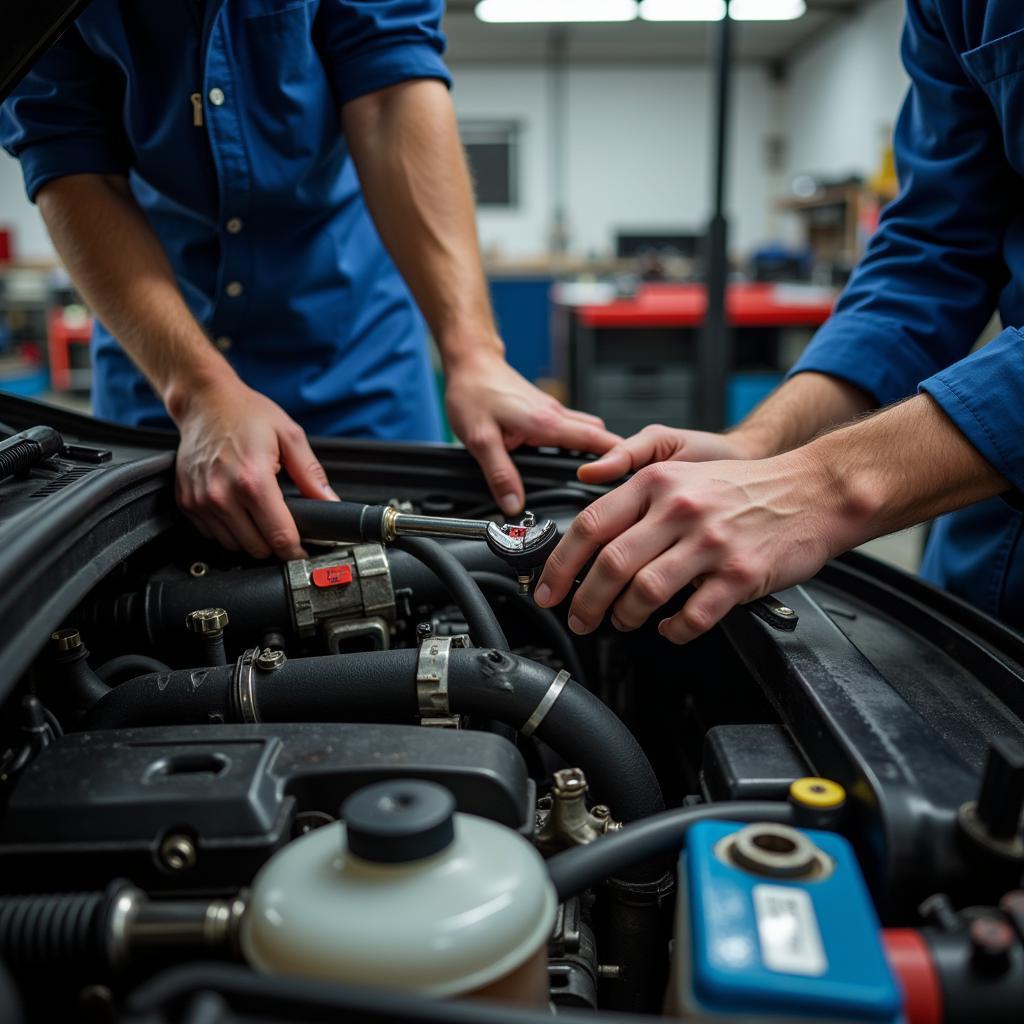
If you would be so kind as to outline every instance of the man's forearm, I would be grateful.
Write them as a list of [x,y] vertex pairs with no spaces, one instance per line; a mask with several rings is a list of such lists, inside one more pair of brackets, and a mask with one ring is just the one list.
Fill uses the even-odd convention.
[[862,390],[840,379],[824,374],[808,372],[799,374],[786,382],[761,403],[730,435],[753,458],[769,457],[789,450],[805,443],[823,430],[845,423],[875,407],[874,399]]
[[836,501],[836,528],[831,542],[833,555],[867,541],[1008,491],[1010,485],[976,450],[930,396],[922,394],[867,418],[830,432],[782,458],[792,460],[795,474],[808,467],[821,483],[822,502]]
[[503,354],[503,347],[495,327],[476,234],[472,188],[448,91],[439,81],[423,80],[404,83],[352,101],[342,109],[342,121],[370,212],[387,248],[417,300],[446,361],[469,356],[485,348],[489,354]]
[[97,175],[77,175],[54,180],[41,188],[37,201],[53,242],[84,299],[150,381],[174,418],[178,418],[191,396],[208,383],[232,379],[235,373],[209,342],[185,302],[161,245],[129,191],[126,179]]

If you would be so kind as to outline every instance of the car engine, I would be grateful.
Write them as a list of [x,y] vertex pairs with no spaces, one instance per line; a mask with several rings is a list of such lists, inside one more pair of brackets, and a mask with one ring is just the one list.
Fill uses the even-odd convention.
[[[574,457],[546,452],[522,454],[530,514],[504,523],[461,451],[325,441],[318,449],[337,489],[365,512],[292,501],[309,557],[284,564],[251,562],[202,541],[174,510],[169,440],[60,414],[61,448],[0,485],[0,609],[8,626],[0,763],[0,1020],[148,1022],[379,1020],[519,1021],[664,1014],[695,1020],[1019,1021],[1024,998],[1024,840],[1020,831],[1024,796],[1024,642],[998,624],[897,571],[852,554],[766,608],[737,608],[716,631],[681,649],[661,640],[653,626],[577,637],[528,595],[536,557],[600,490],[574,483]],[[22,429],[39,410],[18,402],[3,414]]]

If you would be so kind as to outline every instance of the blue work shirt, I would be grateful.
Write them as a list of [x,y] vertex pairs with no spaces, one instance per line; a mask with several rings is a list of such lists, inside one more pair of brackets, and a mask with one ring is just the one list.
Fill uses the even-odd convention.
[[[935,400],[973,446],[1018,491],[1024,489],[1024,199],[1024,4],[1016,0],[909,0],[901,53],[912,83],[895,131],[895,149],[902,193],[884,212],[879,229],[829,321],[821,330],[793,370],[829,373],[859,386],[884,405],[923,390]],[[1020,628],[1024,628],[1024,512],[998,497],[941,518],[935,524],[924,559],[922,575]],[[995,340],[974,352],[970,351],[995,309],[1005,329]]]
[[[190,310],[244,381],[275,400],[311,434],[439,440],[440,415],[421,317],[369,218],[339,118],[342,104],[403,81],[425,77],[450,82],[443,60],[442,0],[136,0],[95,0],[9,97],[0,114],[0,143],[21,161],[29,197],[54,178],[83,173],[129,175],[131,189],[164,246]],[[93,340],[95,413],[131,425],[170,425],[160,401],[107,330],[98,323]]]

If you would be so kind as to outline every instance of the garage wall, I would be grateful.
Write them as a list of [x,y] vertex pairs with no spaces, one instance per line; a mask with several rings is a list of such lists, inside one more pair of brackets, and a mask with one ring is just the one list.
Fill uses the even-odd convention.
[[15,234],[15,246],[19,259],[28,261],[53,259],[53,249],[36,208],[30,203],[25,195],[20,165],[0,149],[0,227],[13,227]]
[[899,60],[899,42],[904,12],[904,0],[877,0],[840,27],[813,43],[791,64],[785,87],[784,127],[788,141],[787,172],[839,177],[851,174],[870,175],[877,169],[884,144],[890,136],[909,81]]
[[[642,65],[582,66],[571,67],[567,81],[569,221],[571,251],[583,255],[604,253],[612,246],[616,229],[668,228],[703,230],[707,219],[709,198],[711,75],[701,66]],[[540,65],[487,67],[454,64],[455,104],[459,117],[517,120],[523,127],[521,207],[513,211],[480,210],[480,232],[485,248],[498,245],[506,257],[531,256],[547,249],[552,205],[546,70]],[[781,93],[764,68],[752,66],[739,69],[735,85],[732,172],[729,191],[734,245],[745,250],[770,235],[770,200],[778,186],[766,161],[767,139],[778,132],[781,122]]]

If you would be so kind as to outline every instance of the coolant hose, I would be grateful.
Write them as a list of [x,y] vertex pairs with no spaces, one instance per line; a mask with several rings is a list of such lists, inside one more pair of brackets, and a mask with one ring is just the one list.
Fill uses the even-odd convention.
[[548,870],[560,902],[579,894],[611,877],[622,877],[632,868],[683,848],[689,828],[700,821],[715,820],[793,824],[796,814],[794,807],[786,802],[750,801],[712,803],[672,809],[626,826],[587,845],[573,848],[556,855],[547,861]]
[[508,650],[508,642],[491,605],[487,601],[480,588],[464,565],[450,552],[435,540],[419,537],[400,537],[390,545],[411,555],[428,567],[441,582],[466,619],[473,642],[479,646]]
[[116,686],[118,682],[144,674],[158,672],[171,672],[170,666],[156,659],[148,656],[135,654],[128,654],[115,657],[103,663],[96,671],[96,676],[109,686]]
[[[237,665],[147,675],[123,683],[93,706],[78,726],[82,730],[246,720],[270,722],[408,722],[418,716],[416,674],[419,652],[414,648],[289,660],[273,671],[252,671],[252,708],[244,715],[238,694]],[[452,712],[497,720],[519,731],[529,730],[568,762],[583,769],[594,792],[619,820],[630,821],[660,812],[665,804],[651,765],[633,735],[608,707],[579,684],[547,667],[498,649],[452,649],[448,665],[448,692]]]

